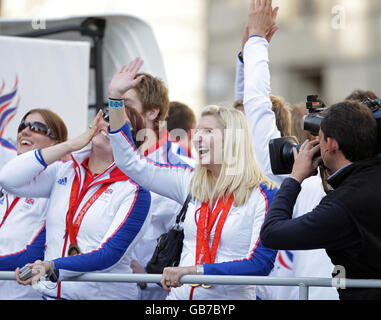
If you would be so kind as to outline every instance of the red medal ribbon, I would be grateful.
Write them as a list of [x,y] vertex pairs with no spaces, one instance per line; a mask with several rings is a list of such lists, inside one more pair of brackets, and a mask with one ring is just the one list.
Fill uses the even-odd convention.
[[70,209],[67,216],[67,229],[69,233],[70,239],[70,244],[74,246],[77,242],[76,240],[82,222],[85,215],[90,208],[99,197],[107,188],[111,183],[105,183],[96,191],[94,195],[92,195],[82,208],[73,223],[75,213],[82,199],[86,192],[74,202],[72,202],[73,194],[78,188],[74,185],[77,184],[75,179],[73,185],[70,200]]
[[1,228],[3,224],[9,215],[10,213],[13,209],[20,199],[20,197],[16,197],[12,202],[9,208],[8,205],[8,195],[6,195],[7,207],[7,209],[0,224],[0,228]]
[[[223,227],[234,200],[234,195],[232,194],[228,200],[226,204],[224,199],[219,199],[215,207],[212,211],[209,206],[209,202],[205,203],[202,203],[199,216],[197,228],[196,253],[196,264],[198,265],[204,263],[214,263]],[[213,227],[217,220],[218,216],[220,216],[217,223],[213,240],[211,248],[209,248],[209,244],[210,234]],[[221,210],[223,212],[220,214]]]

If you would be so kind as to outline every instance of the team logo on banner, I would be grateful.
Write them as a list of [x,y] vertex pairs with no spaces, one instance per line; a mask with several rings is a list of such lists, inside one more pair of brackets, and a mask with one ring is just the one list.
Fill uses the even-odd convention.
[[5,86],[6,85],[3,79],[0,89],[0,137],[2,136],[7,125],[12,120],[16,113],[20,100],[20,96],[16,99],[18,88],[18,78],[16,74],[15,84],[10,92],[4,92]]

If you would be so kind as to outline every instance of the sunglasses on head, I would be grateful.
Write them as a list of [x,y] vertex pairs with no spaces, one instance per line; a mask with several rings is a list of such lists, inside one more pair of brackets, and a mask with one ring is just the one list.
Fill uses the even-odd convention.
[[43,134],[53,139],[55,139],[55,137],[51,132],[47,125],[44,124],[40,122],[34,121],[36,122],[27,122],[24,120],[22,120],[18,128],[18,132],[20,132],[26,128],[27,126],[33,132]]

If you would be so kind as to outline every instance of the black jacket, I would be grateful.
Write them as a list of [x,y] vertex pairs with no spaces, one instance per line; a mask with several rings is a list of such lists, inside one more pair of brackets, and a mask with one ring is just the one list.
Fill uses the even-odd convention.
[[[331,178],[329,182],[334,189],[319,204],[313,211],[291,220],[293,207],[300,189],[300,184],[291,178],[285,180],[274,199],[265,220],[260,236],[264,246],[275,249],[308,249],[325,248],[334,265],[342,265],[345,269],[345,277],[357,279],[381,279],[381,158],[375,158],[354,163],[346,167]],[[381,299],[381,289],[349,289],[339,290],[340,299]]]

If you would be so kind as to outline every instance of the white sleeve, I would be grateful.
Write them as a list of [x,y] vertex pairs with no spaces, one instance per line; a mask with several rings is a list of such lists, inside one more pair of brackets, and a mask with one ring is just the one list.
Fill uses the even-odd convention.
[[174,200],[182,204],[185,200],[189,191],[189,186],[193,171],[192,167],[185,165],[173,165],[156,163],[141,155],[136,148],[130,135],[130,128],[127,122],[121,129],[115,132],[109,132],[115,162],[118,168],[136,182],[149,190]]
[[281,136],[277,128],[275,115],[272,109],[272,103],[270,97],[271,90],[270,85],[269,60],[268,55],[268,44],[267,40],[261,37],[255,36],[249,38],[245,45],[244,52],[244,108],[247,119],[252,132],[254,147],[256,158],[261,168],[268,177],[273,180],[279,185],[285,177],[273,174],[271,168],[269,150],[269,143],[271,139],[280,138]]
[[235,86],[235,100],[243,100],[244,96],[244,63],[237,57],[236,67]]
[[5,140],[1,138],[0,139],[0,168],[1,168],[10,160],[17,156],[17,151]]
[[24,197],[39,197],[46,198],[50,197],[50,192],[55,181],[57,168],[56,163],[46,167],[41,156],[40,150],[33,150],[20,155],[11,160],[4,166],[0,169],[0,185],[8,192],[17,196]]

